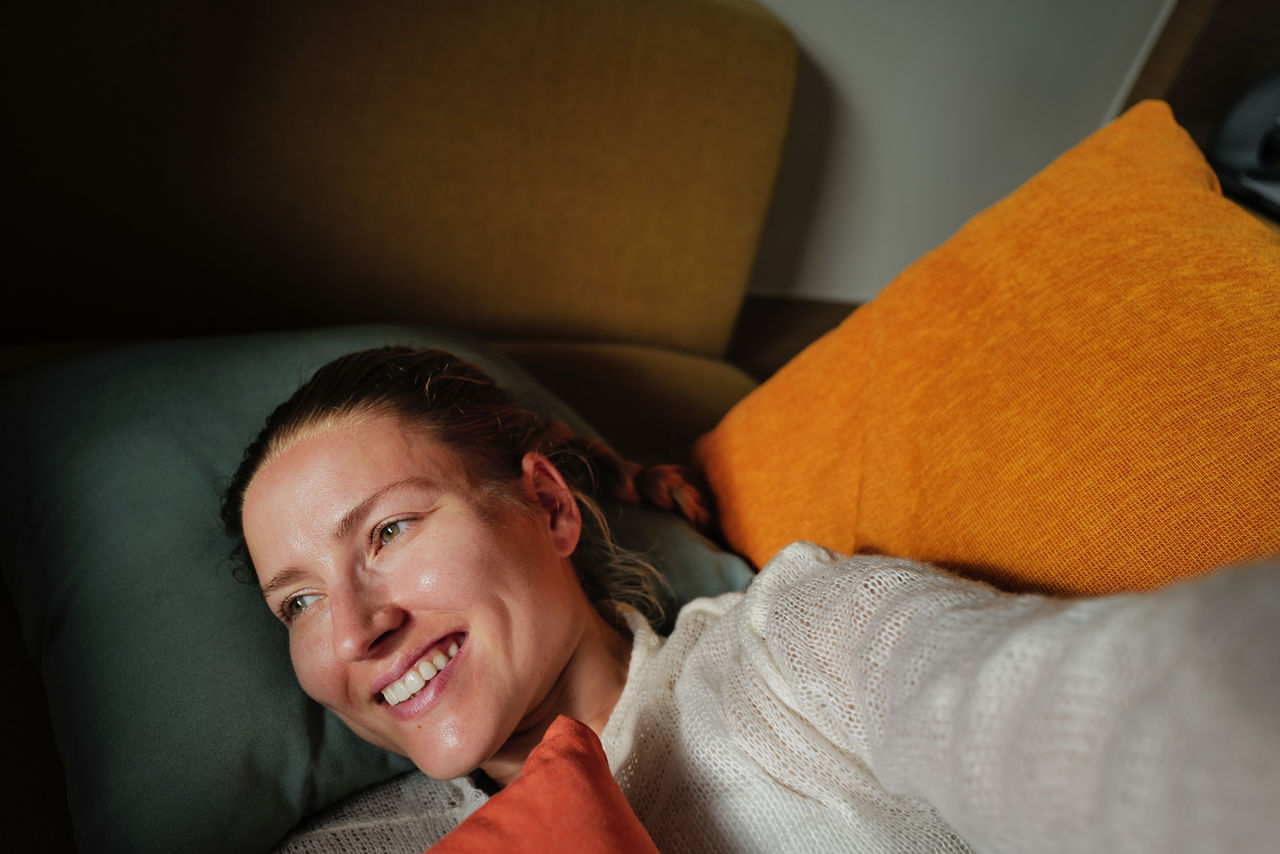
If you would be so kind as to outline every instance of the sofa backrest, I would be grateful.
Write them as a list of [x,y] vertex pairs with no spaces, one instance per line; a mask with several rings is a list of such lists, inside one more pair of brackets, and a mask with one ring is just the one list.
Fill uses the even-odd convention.
[[794,81],[795,44],[783,24],[751,0],[562,0],[186,2],[129,1],[105,6],[26,3],[11,33],[8,99],[22,223],[17,234],[20,288],[57,296],[59,311],[40,320],[7,312],[8,339],[214,332],[368,320],[439,324],[484,335],[635,342],[719,355],[725,349],[744,292],[784,141]]

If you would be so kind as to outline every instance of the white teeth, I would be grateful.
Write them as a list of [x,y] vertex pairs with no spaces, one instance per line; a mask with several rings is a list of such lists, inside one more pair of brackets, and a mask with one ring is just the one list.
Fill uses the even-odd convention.
[[403,686],[407,689],[411,696],[425,686],[427,680],[421,675],[417,669],[411,669],[405,676],[402,681]]
[[451,642],[445,652],[437,652],[430,659],[425,658],[398,680],[382,690],[382,695],[389,704],[396,705],[405,701],[420,691],[438,672],[444,668],[459,651],[458,642]]

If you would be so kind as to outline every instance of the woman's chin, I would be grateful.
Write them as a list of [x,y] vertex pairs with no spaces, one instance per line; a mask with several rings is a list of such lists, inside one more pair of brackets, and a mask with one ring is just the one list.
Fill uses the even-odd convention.
[[468,733],[451,721],[438,726],[432,738],[420,740],[397,751],[409,757],[423,774],[438,779],[452,779],[464,776],[484,766],[502,746],[501,738],[480,738],[476,727],[472,727]]

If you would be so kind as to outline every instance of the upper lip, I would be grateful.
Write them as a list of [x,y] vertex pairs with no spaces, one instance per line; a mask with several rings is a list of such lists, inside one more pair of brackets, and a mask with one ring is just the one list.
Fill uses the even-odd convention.
[[371,694],[376,700],[384,689],[401,678],[429,652],[434,648],[443,646],[443,642],[449,637],[460,634],[457,630],[446,632],[427,643],[422,645],[410,654],[397,657],[393,666],[386,671],[375,681]]

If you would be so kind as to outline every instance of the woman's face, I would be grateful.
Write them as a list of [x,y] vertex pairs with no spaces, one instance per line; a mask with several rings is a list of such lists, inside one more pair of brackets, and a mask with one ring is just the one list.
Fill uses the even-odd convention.
[[460,459],[440,443],[387,416],[344,423],[297,441],[257,472],[247,491],[243,514],[246,539],[267,603],[288,628],[293,665],[303,689],[369,741],[410,757],[427,775],[449,779],[499,761],[523,733],[546,727],[555,713],[573,714],[587,679],[601,621],[581,591],[569,559],[581,528],[577,508],[557,470],[543,456],[526,455],[522,477],[510,487],[523,503],[473,483]]

